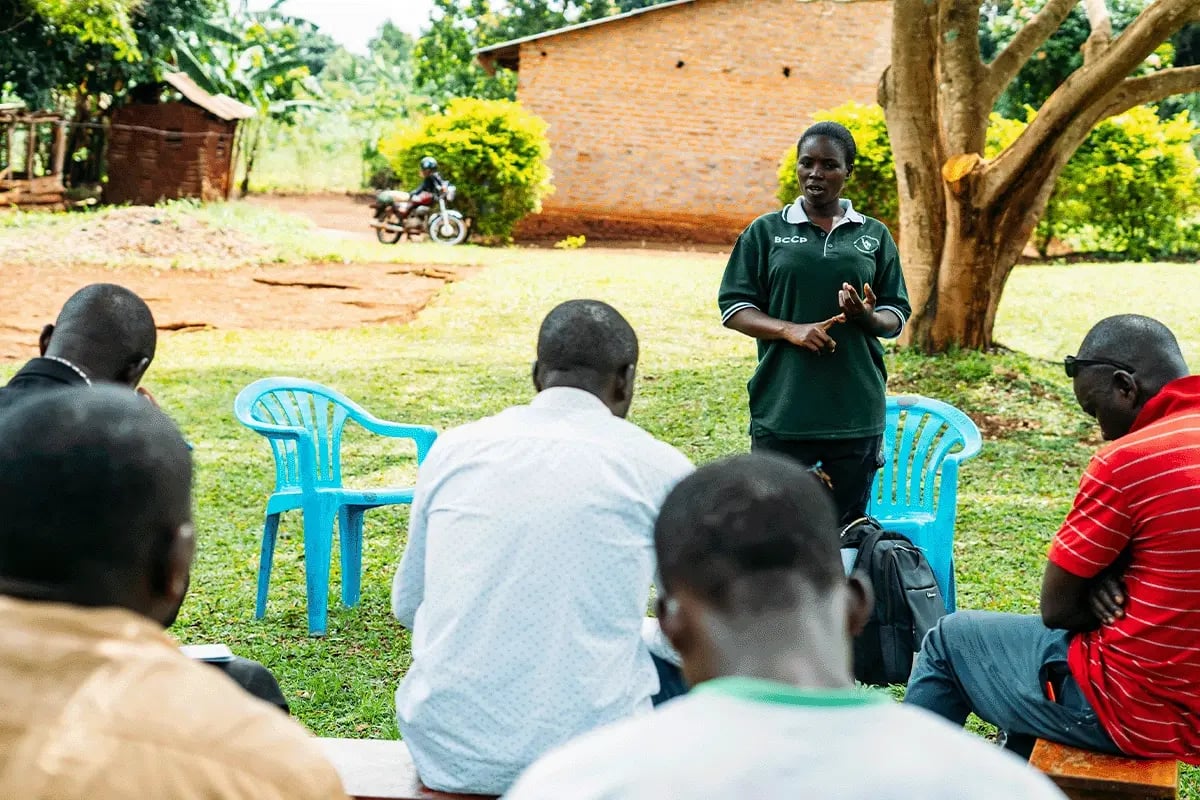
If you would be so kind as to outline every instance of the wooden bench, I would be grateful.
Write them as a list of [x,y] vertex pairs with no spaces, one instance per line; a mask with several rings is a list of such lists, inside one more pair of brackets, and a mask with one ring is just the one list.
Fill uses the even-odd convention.
[[430,789],[421,783],[406,746],[402,741],[322,738],[317,740],[325,755],[338,771],[346,793],[356,800],[477,800],[496,797],[489,795],[445,793]]
[[1029,762],[1048,776],[1071,800],[1174,800],[1178,793],[1178,762],[1171,760],[1145,760],[1100,754],[1038,739]]

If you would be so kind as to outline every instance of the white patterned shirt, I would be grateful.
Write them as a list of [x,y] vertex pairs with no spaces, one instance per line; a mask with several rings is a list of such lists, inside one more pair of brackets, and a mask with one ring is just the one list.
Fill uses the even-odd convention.
[[654,571],[653,525],[666,494],[694,468],[680,452],[611,412],[596,396],[575,388],[548,388],[530,402],[448,432],[438,439],[421,467],[409,524],[408,543],[393,586],[393,613],[412,633],[412,665],[396,692],[397,722],[425,785],[444,791],[504,792],[521,771],[549,749],[593,728],[649,709],[659,681],[641,632]]

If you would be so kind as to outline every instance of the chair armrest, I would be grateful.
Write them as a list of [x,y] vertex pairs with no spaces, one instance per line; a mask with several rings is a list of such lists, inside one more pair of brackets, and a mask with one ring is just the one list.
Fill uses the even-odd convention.
[[368,414],[361,416],[355,415],[355,419],[363,428],[372,433],[393,438],[405,438],[412,439],[417,446],[418,454],[418,463],[422,462],[437,436],[437,430],[429,426],[394,422],[380,419]]
[[262,422],[258,420],[244,418],[239,420],[243,425],[264,436],[274,439],[286,439],[295,441],[310,438],[310,434],[306,429],[295,427]]

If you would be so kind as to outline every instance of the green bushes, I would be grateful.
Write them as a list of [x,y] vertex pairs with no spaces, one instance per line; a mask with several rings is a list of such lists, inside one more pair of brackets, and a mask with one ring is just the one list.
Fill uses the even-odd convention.
[[[1147,260],[1197,251],[1200,228],[1200,161],[1191,143],[1200,133],[1185,113],[1161,120],[1153,107],[1139,107],[1101,122],[1067,164],[1059,178],[1034,236],[1039,252],[1046,256],[1051,241],[1059,239],[1075,250],[1111,253],[1135,260]],[[881,108],[849,104],[815,116],[842,123],[854,134],[859,150],[855,169],[844,192],[867,212],[893,227],[899,215],[894,165]],[[1016,139],[1034,116],[1028,108],[1026,120],[1007,119],[993,113],[987,139],[986,157],[993,158]],[[779,199],[789,203],[799,194],[795,174],[795,147],[784,155],[779,168]]]
[[[899,203],[894,164],[883,111],[878,105],[848,103],[830,110],[819,112],[813,116],[817,121],[832,121],[844,125],[854,136],[858,151],[854,169],[846,184],[844,195],[853,201],[858,211],[880,219],[894,231],[898,223]],[[784,204],[793,202],[800,193],[795,170],[797,157],[796,146],[792,144],[784,154],[778,170],[779,183],[778,198]]]
[[426,155],[438,159],[441,174],[458,187],[456,207],[473,222],[473,230],[481,235],[508,239],[518,221],[528,213],[539,211],[541,199],[552,191],[548,166],[549,148],[546,123],[512,101],[464,98],[451,101],[445,112],[408,124],[381,138],[378,150],[395,171],[403,188],[410,188],[419,182],[419,160]]
[[1151,107],[1139,107],[1100,123],[1073,157],[1060,176],[1052,199],[1055,234],[1061,238],[1073,237],[1082,249],[1121,253],[1134,260],[1150,260],[1200,245],[1189,239],[1189,226],[1193,237],[1200,208],[1200,193],[1196,185],[1200,177],[1200,162],[1191,146],[1191,139],[1200,133],[1184,113],[1162,121]]

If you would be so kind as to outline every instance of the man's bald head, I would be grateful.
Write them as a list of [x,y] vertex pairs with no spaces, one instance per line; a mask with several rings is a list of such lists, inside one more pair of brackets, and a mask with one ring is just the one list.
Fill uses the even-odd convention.
[[619,416],[624,416],[632,398],[634,372],[638,358],[638,340],[633,328],[615,308],[601,301],[580,299],[564,302],[552,310],[543,321],[539,331],[534,377],[536,389],[566,386],[582,389],[597,395]]
[[1104,439],[1111,440],[1120,438],[1130,431],[1145,404],[1170,382],[1188,375],[1188,369],[1175,336],[1164,324],[1145,315],[1126,314],[1105,318],[1092,327],[1081,344],[1074,369],[1073,389],[1081,408],[1098,421]]
[[41,339],[42,355],[65,359],[83,369],[93,380],[126,384],[135,388],[154,357],[157,337],[154,319],[148,306],[138,295],[123,287],[113,284],[92,284],[81,289],[71,296],[63,306],[54,325],[44,328]]
[[123,606],[164,622],[182,599],[191,558],[191,458],[181,434],[169,418],[142,397],[117,387],[69,388],[32,396],[7,409],[0,420],[0,592],[20,597],[97,606]]
[[1095,324],[1086,335],[1080,346],[1077,358],[1083,359],[1106,359],[1132,366],[1143,390],[1153,395],[1169,382],[1188,374],[1188,369],[1176,337],[1166,325],[1150,317],[1134,314],[1109,316]]

